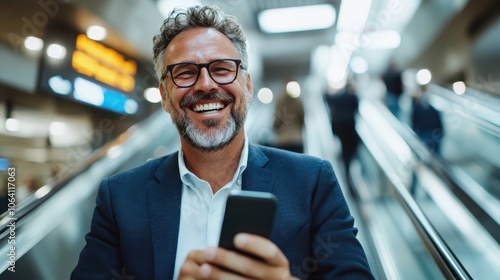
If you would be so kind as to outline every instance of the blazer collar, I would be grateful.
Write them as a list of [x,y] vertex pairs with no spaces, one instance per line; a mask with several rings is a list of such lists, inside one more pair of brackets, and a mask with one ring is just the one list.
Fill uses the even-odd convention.
[[247,190],[267,192],[271,192],[274,182],[274,174],[266,166],[269,161],[268,157],[264,153],[258,146],[251,144],[249,147],[249,151],[247,168],[243,173],[243,180],[242,189]]
[[[148,190],[148,206],[149,220],[151,228],[151,235],[153,246],[155,274],[155,279],[167,279],[173,276],[177,246],[180,218],[182,183],[179,175],[178,158],[178,151],[162,159],[154,175],[155,180],[151,184]],[[274,181],[274,174],[265,167],[270,160],[259,147],[250,143],[249,150],[247,167],[243,173],[243,182],[242,189],[247,190],[267,192],[271,192]]]
[[154,263],[155,279],[169,279],[173,277],[175,262],[180,216],[180,211],[182,184],[179,175],[179,171],[177,157],[177,152],[166,157],[159,165],[154,175],[155,180],[153,181],[148,190],[148,205],[149,221],[151,228],[151,236],[153,245]]

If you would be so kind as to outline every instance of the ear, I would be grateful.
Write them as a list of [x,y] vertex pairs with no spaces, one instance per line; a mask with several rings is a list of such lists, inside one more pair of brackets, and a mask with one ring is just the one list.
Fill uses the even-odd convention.
[[249,98],[248,102],[252,101],[253,97],[253,86],[251,76],[248,72],[247,74],[246,85],[249,94]]
[[170,113],[170,111],[168,99],[167,92],[165,89],[164,83],[160,82],[159,85],[159,89],[161,97],[162,106],[167,113]]

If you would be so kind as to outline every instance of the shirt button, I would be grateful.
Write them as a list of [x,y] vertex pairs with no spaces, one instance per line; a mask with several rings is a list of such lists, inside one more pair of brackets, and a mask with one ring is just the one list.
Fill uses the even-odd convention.
[[241,180],[239,177],[236,182],[237,185],[240,186],[241,186]]

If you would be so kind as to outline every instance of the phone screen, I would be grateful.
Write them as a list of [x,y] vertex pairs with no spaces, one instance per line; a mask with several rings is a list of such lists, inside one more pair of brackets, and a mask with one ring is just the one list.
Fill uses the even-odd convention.
[[231,250],[237,251],[233,244],[234,237],[237,233],[244,232],[259,235],[267,238],[270,236],[275,215],[277,203],[277,199],[273,194],[264,192],[244,191],[232,191],[229,195],[227,200],[220,238],[219,246]]

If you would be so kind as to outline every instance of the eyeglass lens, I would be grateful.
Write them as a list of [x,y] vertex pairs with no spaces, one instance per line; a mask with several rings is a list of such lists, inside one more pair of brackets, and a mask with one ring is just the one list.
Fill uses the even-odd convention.
[[179,86],[184,87],[192,86],[197,80],[202,67],[206,67],[207,68],[212,79],[216,82],[220,84],[227,84],[232,82],[235,80],[238,68],[237,62],[230,60],[217,60],[211,62],[207,64],[203,64],[187,63],[178,64],[173,67],[171,72],[174,83]]

